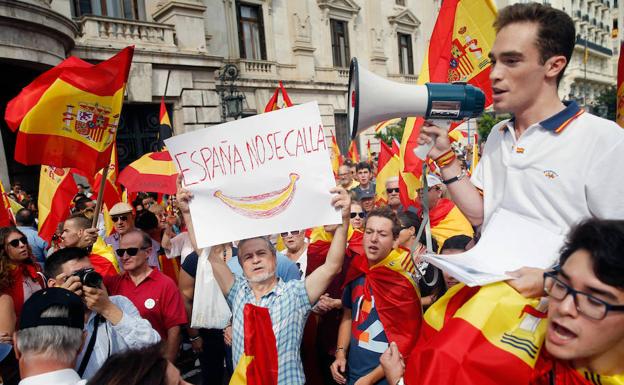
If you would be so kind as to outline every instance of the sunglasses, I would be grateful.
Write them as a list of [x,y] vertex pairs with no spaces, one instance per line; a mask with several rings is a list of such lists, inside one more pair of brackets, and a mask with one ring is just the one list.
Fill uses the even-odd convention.
[[388,194],[395,193],[399,193],[400,191],[400,189],[398,188],[387,188],[386,191]]
[[350,218],[353,219],[357,217],[361,217],[359,218],[364,219],[366,218],[366,213],[364,212],[351,212],[350,214]]
[[125,221],[123,222],[127,221],[128,217],[129,216],[123,215],[119,216],[112,216],[111,219],[115,224],[118,220]]
[[20,242],[21,243],[25,245],[28,245],[27,239],[24,235],[23,237],[12,240],[8,242],[9,245],[15,248],[19,246]]
[[295,231],[285,232],[280,233],[280,234],[282,237],[286,237],[290,235],[297,235],[301,232],[298,230],[293,230]]
[[116,253],[120,258],[123,257],[127,252],[128,256],[133,256],[137,255],[139,250],[145,250],[148,248],[144,247],[139,248],[135,247],[130,247],[132,248],[117,248]]

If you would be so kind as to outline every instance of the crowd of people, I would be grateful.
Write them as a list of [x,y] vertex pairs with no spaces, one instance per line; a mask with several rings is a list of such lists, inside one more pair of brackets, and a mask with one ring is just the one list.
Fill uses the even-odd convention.
[[[425,312],[443,301],[458,301],[457,294],[466,292],[464,284],[422,258],[428,250],[449,256],[472,249],[498,209],[508,210],[568,235],[557,262],[547,270],[528,266],[509,273],[508,284],[522,303],[537,298],[544,309],[525,306],[538,322],[545,322],[543,339],[529,343],[514,339],[516,348],[534,348],[528,377],[508,378],[508,384],[624,384],[624,169],[618,161],[624,150],[624,132],[616,124],[587,113],[574,102],[560,102],[557,86],[571,57],[576,37],[573,21],[563,12],[536,3],[511,5],[500,11],[495,25],[497,36],[490,53],[494,110],[514,116],[493,128],[475,172],[469,176],[443,129],[427,123],[421,130],[420,143],[434,142],[429,157],[437,164],[436,171],[426,175],[427,189],[418,190],[419,197],[426,196],[427,207],[401,205],[399,175],[377,181],[374,162],[347,163],[339,167],[331,205],[341,213],[342,223],[260,236],[201,249],[197,247],[189,205],[195,196],[179,180],[175,197],[141,192],[131,203],[119,202],[108,211],[115,231],[108,235],[87,186],[81,186],[69,217],[61,223],[50,245],[36,231],[37,204],[17,183],[9,194],[24,207],[15,214],[16,227],[0,228],[0,373],[3,384],[93,384],[97,385],[186,384],[177,367],[182,353],[190,351],[199,360],[200,384],[250,383],[245,370],[253,358],[248,344],[258,337],[275,360],[254,369],[267,383],[284,384],[467,384],[456,366],[426,365],[430,360],[449,353],[437,347],[453,342],[468,354],[494,354],[462,345],[462,334],[425,333]],[[204,264],[208,264],[232,315],[224,328],[192,327],[197,302]],[[515,373],[518,363],[494,358],[498,371]],[[496,384],[484,368],[472,384]],[[428,211],[431,241],[420,231],[424,211]],[[385,199],[378,197],[376,183],[385,183]],[[445,321],[454,316],[447,304]],[[472,365],[470,358],[456,365]]]

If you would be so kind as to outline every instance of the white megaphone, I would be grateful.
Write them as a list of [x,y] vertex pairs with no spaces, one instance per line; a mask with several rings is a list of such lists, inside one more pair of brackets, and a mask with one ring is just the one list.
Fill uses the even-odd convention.
[[[387,80],[359,66],[356,58],[352,58],[350,66],[348,98],[347,102],[348,108],[349,127],[353,138],[360,132],[373,125],[389,119],[416,116],[421,116],[438,126],[448,128],[452,122],[479,116],[484,111],[485,96],[480,89],[466,83],[428,83],[424,85],[407,85]],[[414,151],[415,155],[420,159],[424,159],[433,146],[433,142],[427,145],[418,146]]]

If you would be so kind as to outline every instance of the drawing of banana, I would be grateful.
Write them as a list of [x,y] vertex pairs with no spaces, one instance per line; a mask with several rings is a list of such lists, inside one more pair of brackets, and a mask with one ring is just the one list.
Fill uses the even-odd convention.
[[223,194],[220,189],[213,194],[224,203],[238,213],[245,216],[253,218],[267,218],[279,214],[287,208],[295,195],[296,187],[296,181],[301,177],[295,173],[289,173],[290,182],[284,188],[267,193],[242,197],[233,197]]

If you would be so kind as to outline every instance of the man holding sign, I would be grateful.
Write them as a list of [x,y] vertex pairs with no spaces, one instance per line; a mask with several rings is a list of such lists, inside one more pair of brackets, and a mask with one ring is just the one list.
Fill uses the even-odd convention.
[[[276,250],[267,237],[257,237],[241,240],[238,245],[238,257],[244,273],[244,277],[235,277],[223,260],[223,245],[218,245],[204,250],[201,257],[205,258],[207,254],[212,266],[215,277],[232,310],[233,316],[232,326],[233,334],[233,360],[237,368],[234,376],[252,376],[248,370],[255,363],[255,375],[264,370],[270,370],[258,355],[253,357],[249,353],[249,341],[253,338],[252,334],[274,334],[274,338],[277,358],[277,384],[305,384],[305,378],[300,353],[300,349],[304,325],[312,306],[324,292],[334,277],[341,269],[343,262],[350,216],[350,197],[342,187],[335,187],[330,190],[334,195],[331,201],[334,207],[341,210],[342,222],[336,229],[325,263],[303,280],[293,280],[285,283],[276,277]],[[193,198],[193,193],[181,187],[182,175],[178,180],[178,205],[184,216],[193,244],[196,245],[195,236],[188,202]],[[248,313],[259,307],[268,308],[272,328],[258,328],[258,324],[251,325],[246,322]],[[266,350],[272,351],[273,346],[265,346]]]

